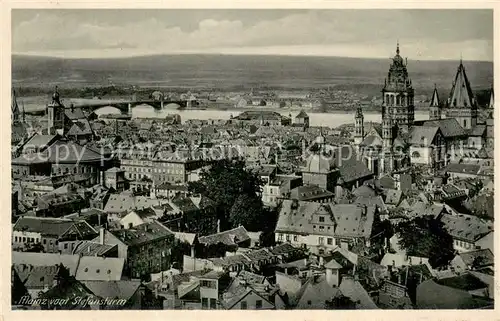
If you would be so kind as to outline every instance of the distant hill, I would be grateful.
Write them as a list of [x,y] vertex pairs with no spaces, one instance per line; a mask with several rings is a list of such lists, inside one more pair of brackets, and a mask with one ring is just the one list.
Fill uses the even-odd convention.
[[[135,85],[145,87],[184,87],[192,89],[201,88],[214,88],[224,90],[245,90],[262,87],[294,89],[304,89],[337,86],[348,89],[353,88],[367,94],[379,94],[390,64],[390,59],[372,59],[328,57],[215,55],[165,55],[110,59],[68,59],[13,55],[12,60],[12,77],[14,86],[28,86],[46,88],[58,84],[62,87],[105,86],[111,83],[118,85]],[[459,61],[415,61],[409,60],[408,67],[417,94],[430,94],[435,82],[441,91],[449,92]],[[464,62],[470,82],[475,90],[490,88],[493,80],[493,62],[471,62]]]

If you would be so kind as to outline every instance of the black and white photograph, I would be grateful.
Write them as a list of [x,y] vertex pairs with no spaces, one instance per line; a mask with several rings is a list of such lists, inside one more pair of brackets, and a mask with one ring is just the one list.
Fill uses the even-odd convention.
[[[357,9],[331,8],[292,9],[288,8],[181,9],[171,8],[34,8],[13,8],[10,13],[10,138],[10,159],[11,219],[6,219],[2,233],[10,235],[10,310],[494,310],[494,292],[499,289],[494,280],[494,8]],[[5,167],[5,194],[9,186],[9,162]]]

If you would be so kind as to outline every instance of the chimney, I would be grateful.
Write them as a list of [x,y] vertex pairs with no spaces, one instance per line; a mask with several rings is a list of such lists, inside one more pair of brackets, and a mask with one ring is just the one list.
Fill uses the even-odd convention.
[[99,244],[104,245],[104,234],[105,236],[104,228],[100,227],[99,230]]
[[220,219],[218,219],[217,222],[217,233],[220,233]]

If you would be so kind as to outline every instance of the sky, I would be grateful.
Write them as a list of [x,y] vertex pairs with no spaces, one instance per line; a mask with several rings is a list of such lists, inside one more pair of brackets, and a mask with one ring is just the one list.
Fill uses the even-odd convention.
[[459,59],[493,61],[493,10],[481,9],[393,9],[316,9],[312,10],[264,9],[225,9],[221,10],[157,9],[13,9],[12,14],[12,53],[73,58],[122,57],[156,54],[206,53],[219,54],[298,55],[374,58],[387,58],[394,54],[396,44],[399,40],[402,55],[410,59],[427,60],[455,60]]

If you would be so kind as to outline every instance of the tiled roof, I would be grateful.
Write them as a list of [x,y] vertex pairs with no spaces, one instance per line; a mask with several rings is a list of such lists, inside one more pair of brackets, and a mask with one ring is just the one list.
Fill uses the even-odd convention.
[[250,240],[246,230],[243,226],[239,226],[239,227],[229,230],[207,236],[203,236],[199,237],[199,242],[206,245],[215,245],[221,243],[227,245],[236,245],[243,242]]
[[469,174],[477,175],[478,174],[481,167],[480,165],[470,164],[466,164],[450,163],[445,169],[446,172],[458,173]]
[[[22,231],[39,233],[43,236],[51,236],[60,237],[73,227],[78,231],[84,234],[93,234],[98,233],[89,225],[84,221],[80,222],[76,222],[72,220],[66,219],[52,218],[30,217],[20,217],[14,226],[12,230],[18,231]],[[77,224],[81,222],[81,226]]]
[[[52,265],[50,266],[33,266],[26,278],[24,285],[29,289],[43,288],[45,286],[52,287],[55,278],[60,268],[56,265]],[[49,262],[46,263],[49,264]]]
[[481,266],[493,265],[494,263],[494,258],[493,254],[490,249],[479,249],[481,250],[477,250],[466,252],[460,253],[458,254],[462,259],[467,266],[472,266],[473,264],[475,259],[479,257],[483,259],[481,262]]
[[130,246],[137,245],[149,242],[157,239],[161,239],[170,236],[174,237],[174,233],[170,230],[157,221],[154,221],[141,224],[136,226],[132,229],[123,229],[110,232],[116,237],[126,244]]
[[[375,207],[361,207],[354,204],[342,204],[303,202],[294,203],[292,200],[284,200],[282,206],[276,228],[276,232],[292,232],[306,235],[310,234],[331,236],[354,237],[370,237],[374,216]],[[320,222],[318,217],[323,217],[324,221]]]
[[299,186],[290,190],[290,198],[295,200],[304,201],[311,201],[317,199],[328,197],[334,197],[335,194],[318,186],[314,185],[305,185],[303,186]]
[[351,278],[342,278],[342,281],[339,286],[339,288],[343,295],[349,297],[352,301],[356,302],[356,309],[379,309],[370,296],[360,283],[356,281]]
[[434,139],[440,130],[439,127],[433,126],[416,126],[412,127],[410,143],[414,146],[419,146],[426,147],[430,146],[433,142]]
[[92,293],[98,297],[103,298],[115,298],[129,300],[137,291],[141,285],[141,281],[129,280],[120,280],[116,281],[81,281]]
[[78,243],[73,250],[73,254],[76,254],[84,256],[102,256],[108,252],[112,249],[117,247],[117,245],[100,244],[100,243],[89,241],[79,241]]
[[67,118],[68,118],[71,120],[75,120],[84,119],[86,118],[81,108],[65,108],[64,112]]
[[57,136],[58,135],[42,135],[36,134],[30,138],[26,143],[24,146],[25,149],[27,147],[39,149],[47,146],[52,142],[54,141]]
[[470,131],[469,136],[484,136],[486,130],[486,126],[484,125],[477,125]]
[[444,137],[449,139],[450,138],[463,137],[467,135],[467,133],[455,118],[445,118],[447,119],[435,120],[431,120],[420,122],[415,122],[415,125],[418,126],[439,127]]
[[70,275],[76,275],[77,268],[80,260],[80,255],[72,255],[52,253],[44,253],[24,252],[12,251],[12,264],[16,265],[20,268],[34,266],[42,266],[62,264],[69,269]]
[[110,257],[108,258],[93,256],[81,256],[79,264],[75,276],[77,280],[84,281],[117,281],[121,279],[124,266],[125,260],[124,258],[114,258]]
[[462,239],[470,242],[474,242],[478,240],[493,231],[493,224],[490,222],[482,219],[475,216],[462,214],[454,215],[446,214],[442,216],[441,220],[450,235],[454,238]]
[[493,302],[489,300],[476,297],[466,291],[438,284],[435,280],[430,279],[421,283],[417,286],[416,299],[416,304],[419,309],[470,309],[488,306],[493,306]]

